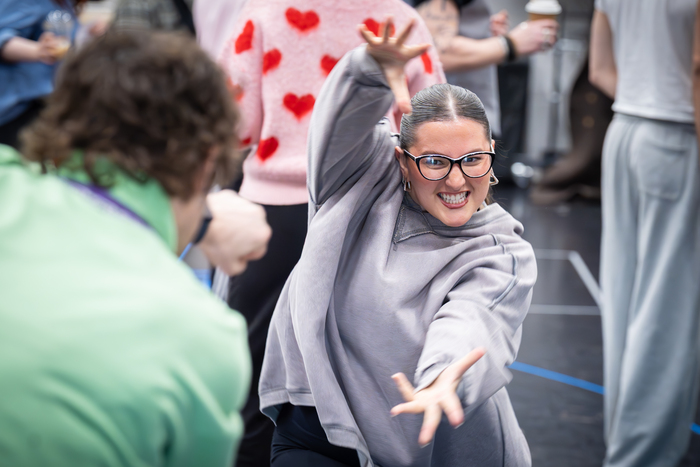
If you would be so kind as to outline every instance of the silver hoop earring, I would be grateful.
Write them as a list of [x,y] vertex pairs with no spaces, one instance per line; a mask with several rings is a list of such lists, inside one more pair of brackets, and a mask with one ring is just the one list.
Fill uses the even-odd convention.
[[403,187],[404,191],[407,192],[411,190],[411,182],[404,179],[403,181],[402,179]]
[[490,176],[489,183],[490,186],[494,186],[498,184],[499,182],[499,181],[493,173],[493,171]]

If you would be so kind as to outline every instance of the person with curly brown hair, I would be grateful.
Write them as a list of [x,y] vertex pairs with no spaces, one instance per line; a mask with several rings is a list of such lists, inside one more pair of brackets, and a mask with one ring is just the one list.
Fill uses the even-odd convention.
[[213,467],[231,466],[243,427],[239,412],[247,394],[250,377],[250,361],[244,319],[204,289],[177,256],[196,233],[207,193],[214,180],[231,176],[237,142],[233,129],[238,119],[221,71],[191,39],[180,35],[144,32],[127,34],[111,32],[92,42],[66,61],[47,107],[23,137],[25,155],[40,164],[25,163],[10,147],[0,146],[0,246],[0,462],[14,467],[95,465],[126,466],[155,465]]

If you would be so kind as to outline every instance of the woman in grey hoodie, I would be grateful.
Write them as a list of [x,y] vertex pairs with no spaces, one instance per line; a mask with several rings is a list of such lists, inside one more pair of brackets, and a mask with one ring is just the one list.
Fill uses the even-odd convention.
[[[408,47],[402,44],[410,32],[410,24],[395,37],[377,37],[361,29],[369,45],[351,51],[334,67],[315,105],[309,137],[310,226],[301,259],[287,281],[272,319],[260,384],[261,409],[277,423],[271,466],[379,466],[383,467],[530,466],[530,454],[504,387],[511,380],[507,366],[515,359],[536,276],[535,258],[531,246],[521,238],[523,226],[497,204],[485,204],[492,177],[493,143],[483,107],[475,94],[451,85],[437,85],[422,91],[409,101],[403,73],[404,63],[426,51],[428,45]],[[388,121],[382,119],[395,98],[404,113],[400,135],[390,134]]]

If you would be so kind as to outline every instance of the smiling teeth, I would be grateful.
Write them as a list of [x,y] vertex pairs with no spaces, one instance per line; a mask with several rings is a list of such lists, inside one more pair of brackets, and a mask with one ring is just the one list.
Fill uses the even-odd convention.
[[458,204],[464,201],[466,198],[467,192],[462,192],[464,193],[459,193],[454,195],[450,195],[443,193],[439,193],[439,195],[446,203],[451,204]]

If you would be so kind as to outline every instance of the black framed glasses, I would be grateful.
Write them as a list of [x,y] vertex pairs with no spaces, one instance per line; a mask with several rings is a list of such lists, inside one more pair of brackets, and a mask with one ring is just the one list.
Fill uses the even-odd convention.
[[451,171],[453,164],[458,163],[460,168],[464,175],[470,178],[480,178],[488,174],[492,167],[496,153],[492,151],[479,151],[466,154],[456,159],[452,159],[446,156],[435,154],[428,154],[416,157],[404,149],[405,154],[415,161],[420,174],[426,179],[430,181],[438,181],[447,177]]

